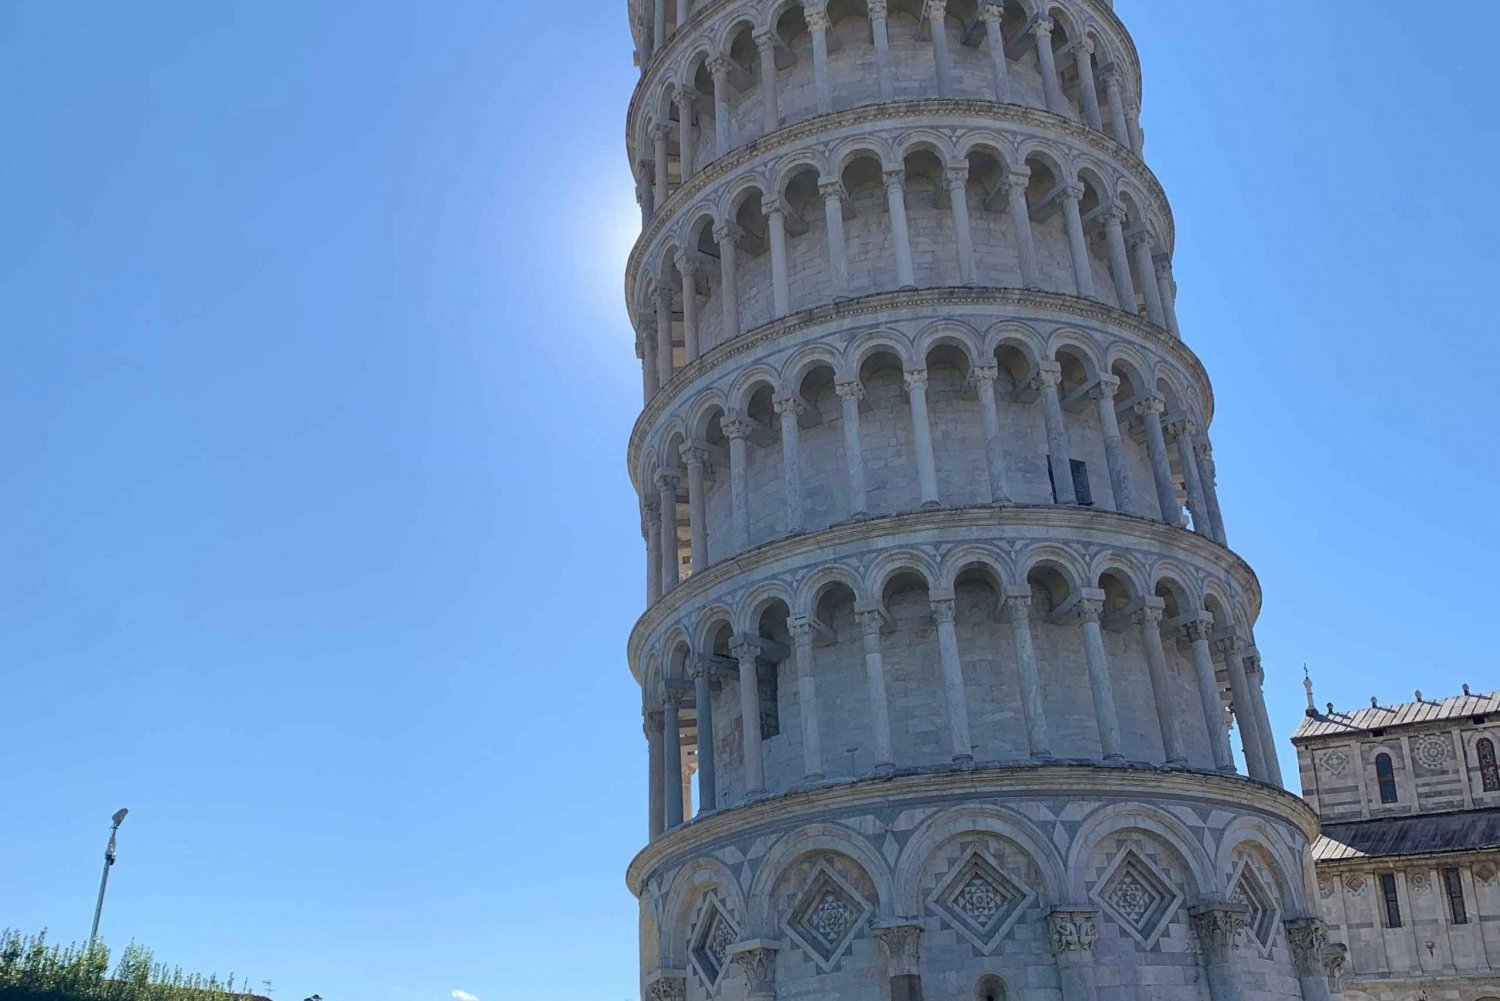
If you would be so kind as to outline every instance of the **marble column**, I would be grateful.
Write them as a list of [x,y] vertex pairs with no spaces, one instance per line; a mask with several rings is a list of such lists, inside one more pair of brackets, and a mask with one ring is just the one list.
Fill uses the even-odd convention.
[[953,761],[962,766],[973,766],[973,752],[969,729],[967,702],[955,623],[955,599],[951,597],[934,597],[929,602],[936,626],[943,693],[950,740],[950,750]]
[[666,828],[663,782],[664,775],[663,752],[664,713],[653,710],[644,713],[644,728],[648,743],[648,761],[649,835],[653,840],[664,832]]
[[1264,672],[1258,650],[1252,646],[1243,653],[1246,675],[1251,695],[1251,704],[1257,720],[1257,725],[1268,782],[1280,788],[1284,787],[1273,729],[1270,723],[1263,692]]
[[641,225],[643,229],[648,226],[655,213],[655,193],[652,181],[652,171],[649,163],[640,161],[636,174],[636,190],[637,200],[642,210]]
[[831,82],[828,61],[827,33],[831,23],[825,8],[821,2],[807,4],[804,11],[806,22],[810,30],[812,42],[816,106],[818,114],[828,114],[833,110]]
[[676,0],[676,30],[681,31],[689,17],[690,9],[690,0]]
[[946,14],[947,0],[926,0],[923,11],[930,32],[935,64],[937,95],[941,98],[948,98],[952,96],[952,68],[946,28]]
[[721,427],[729,443],[733,542],[734,552],[738,554],[750,548],[748,500],[748,458],[747,453],[748,439],[752,426],[749,421],[737,415],[726,415],[721,421]]
[[664,206],[670,195],[668,144],[671,129],[668,125],[660,124],[652,127],[652,133],[654,148],[654,189],[653,204],[658,207]]
[[863,385],[857,380],[836,383],[835,389],[841,399],[843,440],[850,495],[850,517],[859,518],[868,515],[869,510],[865,483],[859,402],[864,396]]
[[801,533],[803,526],[800,469],[799,418],[806,408],[800,398],[793,396],[783,396],[775,399],[773,405],[779,420],[782,445],[782,464],[787,535]]
[[985,455],[992,502],[996,504],[1009,504],[1010,500],[1004,481],[1005,464],[994,384],[998,377],[998,366],[994,364],[976,365],[970,374],[979,399],[985,439]]
[[732,148],[732,116],[729,95],[729,76],[732,66],[729,60],[721,56],[714,56],[708,60],[708,68],[711,74],[714,92],[716,153],[719,158],[726,156]]
[[739,241],[743,234],[742,230],[735,224],[719,224],[714,227],[713,235],[720,249],[721,281],[721,295],[724,319],[722,340],[729,340],[738,337],[740,332],[737,250]]
[[691,671],[695,689],[698,771],[699,816],[715,811],[717,806],[716,755],[711,693],[712,667],[706,659],[701,657],[694,660]]
[[1210,1001],[1243,1001],[1244,992],[1234,964],[1237,940],[1245,922],[1246,905],[1218,902],[1194,908],[1190,913],[1193,930],[1200,948],[1201,958],[1205,969]]
[[1183,629],[1189,642],[1203,713],[1216,770],[1233,775],[1235,768],[1227,731],[1223,724],[1224,709],[1210,646],[1214,621],[1212,616],[1205,612],[1199,618],[1189,621]]
[[916,287],[905,201],[904,181],[905,177],[904,168],[895,168],[884,171],[884,183],[897,271],[897,286],[904,289]]
[[904,372],[904,383],[909,397],[919,486],[921,497],[921,507],[928,508],[940,506],[935,468],[935,463],[926,395],[928,373],[925,368]]
[[1023,288],[1038,289],[1042,287],[1026,192],[1030,181],[1029,169],[1012,168],[1006,176],[1008,206],[1017,242],[1019,263]]
[[877,91],[881,102],[888,102],[894,99],[894,89],[890,64],[888,26],[888,0],[868,0],[868,8],[874,48],[877,80]]
[[1055,361],[1048,360],[1039,363],[1036,383],[1042,402],[1049,452],[1049,463],[1052,473],[1055,502],[1064,505],[1076,505],[1078,500],[1072,476],[1070,452],[1059,391],[1061,379],[1061,366]]
[[1077,41],[1074,46],[1075,61],[1079,78],[1079,87],[1082,98],[1085,121],[1090,128],[1102,132],[1103,124],[1097,89],[1093,71],[1094,43],[1086,37]]
[[1122,206],[1116,203],[1104,208],[1102,215],[1104,223],[1111,275],[1114,282],[1118,308],[1133,316],[1137,315],[1136,296],[1123,229],[1126,213]]
[[647,547],[647,580],[648,602],[653,604],[663,596],[659,500],[649,497],[643,505],[643,519],[645,523]]
[[677,490],[680,483],[680,474],[675,468],[657,472],[658,499],[660,515],[662,585],[663,593],[671,591],[679,582],[679,559],[677,529]]
[[666,4],[669,0],[653,0],[653,53],[660,51],[666,40]]
[[1178,324],[1175,306],[1176,293],[1175,282],[1172,275],[1171,260],[1167,254],[1156,254],[1153,260],[1155,277],[1161,301],[1166,329],[1176,338],[1180,340],[1181,336]]
[[740,969],[746,979],[745,1001],[776,1001],[776,958],[780,948],[776,943],[757,940],[753,942],[742,942],[733,947],[730,958]]
[[1108,102],[1110,106],[1110,134],[1119,144],[1133,150],[1123,99],[1123,94],[1119,70],[1113,66],[1105,69],[1103,74]]
[[790,310],[790,298],[787,248],[784,204],[778,199],[768,199],[763,202],[763,210],[767,220],[770,245],[774,318],[785,316]]
[[662,286],[657,289],[655,297],[656,323],[656,351],[658,386],[665,386],[672,378],[675,368],[673,353],[672,320],[674,293],[670,287]]
[[1129,145],[1133,152],[1139,157],[1143,155],[1144,140],[1139,121],[1140,109],[1139,104],[1131,103],[1126,107],[1126,119],[1130,140]]
[[697,443],[682,447],[680,455],[687,471],[689,502],[691,565],[692,572],[699,573],[708,567],[707,528],[705,484],[705,468],[708,456],[707,448]]
[[777,66],[775,56],[778,37],[773,29],[764,28],[755,30],[753,37],[758,51],[763,122],[763,134],[770,134],[780,127],[778,100]]
[[1186,490],[1188,507],[1194,531],[1209,538],[1214,537],[1193,451],[1193,442],[1197,427],[1189,420],[1181,419],[1171,422],[1165,430],[1176,444]]
[[1283,922],[1292,955],[1293,969],[1299,980],[1303,1001],[1330,1001],[1331,995],[1324,952],[1327,944],[1326,927],[1320,919],[1315,917],[1290,918]]
[[1114,510],[1121,513],[1132,513],[1134,506],[1133,493],[1130,484],[1129,468],[1125,455],[1118,422],[1115,399],[1119,384],[1118,378],[1112,375],[1101,375],[1090,391],[1090,398],[1095,401],[1102,435],[1114,502]]
[[1165,752],[1166,763],[1170,765],[1186,765],[1186,757],[1177,723],[1176,709],[1172,696],[1173,674],[1167,664],[1160,633],[1164,604],[1161,598],[1148,598],[1131,619],[1138,625],[1146,653],[1149,677]]
[[696,282],[697,266],[695,261],[690,255],[680,254],[675,261],[680,279],[682,292],[683,334],[686,363],[690,364],[696,361],[700,355],[697,290]]
[[1012,103],[1012,91],[1007,62],[1002,27],[1004,9],[1002,4],[993,2],[984,2],[981,8],[981,17],[985,26],[986,44],[990,54],[995,90],[995,100],[999,103]]
[[1022,585],[1015,588],[1006,587],[1005,606],[1008,614],[1018,666],[1023,714],[1025,718],[1029,755],[1033,760],[1050,758],[1049,739],[1040,675],[1030,623],[1031,596],[1029,586]]
[[923,1001],[923,994],[920,967],[920,941],[925,929],[921,922],[913,919],[893,918],[876,921],[872,928],[879,945],[889,989],[889,1001]]
[[1083,635],[1090,685],[1103,757],[1106,761],[1123,761],[1124,757],[1121,748],[1119,725],[1110,667],[1101,627],[1104,604],[1104,592],[1096,589],[1090,589],[1079,602],[1079,621]]
[[954,229],[960,285],[975,285],[975,271],[974,252],[966,187],[970,168],[966,161],[959,165],[946,168],[944,172],[944,181],[948,191]]
[[1198,466],[1199,478],[1204,494],[1214,538],[1222,545],[1227,545],[1227,539],[1221,510],[1219,504],[1216,485],[1216,468],[1211,444],[1205,436],[1197,442],[1194,450]]
[[1057,965],[1062,1001],[1094,1001],[1097,995],[1094,961],[1094,946],[1097,936],[1097,911],[1091,909],[1059,908],[1046,914],[1051,948]]
[[846,243],[842,211],[845,192],[840,180],[823,180],[820,184],[820,193],[824,199],[825,219],[830,259],[833,298],[838,299],[848,295],[849,279],[846,261]]
[[1165,402],[1158,397],[1149,397],[1135,404],[1135,410],[1142,423],[1155,484],[1161,519],[1166,525],[1177,526],[1181,525],[1181,515],[1171,474],[1162,425],[1161,416],[1165,409]]
[[684,88],[679,91],[676,101],[679,115],[679,155],[681,184],[686,185],[695,173],[694,158],[694,127],[693,122],[696,92],[689,88]]
[[649,405],[652,397],[660,389],[657,367],[656,336],[652,334],[637,338],[637,356],[642,359],[643,389],[643,403]]
[[1269,773],[1265,763],[1258,719],[1253,707],[1253,699],[1243,661],[1242,642],[1237,636],[1230,636],[1216,641],[1229,675],[1234,715],[1239,729],[1248,771],[1250,778],[1269,783]]
[[730,651],[738,662],[738,683],[742,723],[742,750],[745,793],[746,797],[764,792],[765,785],[760,702],[758,678],[758,659],[761,647],[757,642],[747,642],[738,636]]
[[804,764],[804,777],[811,782],[825,777],[818,716],[813,644],[815,629],[809,617],[799,616],[790,621],[789,630],[793,641],[794,661],[797,677]]
[[663,787],[665,824],[668,830],[681,825],[684,819],[684,789],[681,752],[680,708],[683,700],[681,692],[669,691],[663,695],[664,734],[663,751]]
[[856,611],[862,634],[868,699],[871,709],[871,721],[875,766],[877,773],[888,773],[894,770],[891,729],[880,636],[886,615],[877,602],[857,602]]
[[1033,21],[1031,28],[1036,44],[1039,68],[1042,78],[1046,107],[1048,111],[1058,115],[1066,115],[1066,102],[1062,92],[1051,41],[1051,33],[1054,27],[1053,19],[1046,17],[1040,17]]
[[1166,322],[1158,284],[1154,279],[1154,265],[1150,234],[1142,230],[1134,233],[1127,240],[1135,258],[1136,268],[1141,293],[1145,301],[1149,321],[1159,327],[1165,328]]
[[1062,185],[1060,194],[1073,265],[1076,293],[1080,298],[1096,299],[1096,295],[1088,249],[1080,212],[1079,204],[1084,192],[1084,186],[1080,183],[1073,182]]

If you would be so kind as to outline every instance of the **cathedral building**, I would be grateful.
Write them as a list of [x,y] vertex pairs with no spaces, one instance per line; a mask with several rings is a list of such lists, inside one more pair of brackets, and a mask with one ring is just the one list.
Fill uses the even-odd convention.
[[1304,799],[1321,815],[1322,835],[1313,847],[1321,909],[1330,942],[1348,947],[1340,977],[1346,1001],[1493,1001],[1500,996],[1500,808],[1500,692],[1471,694],[1432,700],[1417,692],[1413,702],[1336,711],[1330,702],[1323,711],[1315,707],[1309,680],[1307,713],[1294,735]]
[[[1145,154],[1138,52],[1108,0],[626,0],[641,72],[627,115],[626,141],[643,217],[624,279],[645,397],[626,456],[645,540],[645,609],[628,638],[628,663],[641,692],[649,792],[645,844],[626,874],[638,902],[642,997],[665,1001],[1135,1001],[1327,1001],[1324,929],[1309,856],[1319,817],[1283,785],[1253,632],[1263,596],[1253,571],[1231,546],[1215,483],[1211,380],[1177,320],[1172,207]],[[1245,765],[1230,752],[1229,713]]]

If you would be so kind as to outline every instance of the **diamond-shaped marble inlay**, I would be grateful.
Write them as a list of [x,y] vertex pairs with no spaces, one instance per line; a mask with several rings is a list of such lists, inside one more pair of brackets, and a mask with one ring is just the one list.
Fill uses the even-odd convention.
[[989,948],[1004,935],[1035,895],[1025,884],[1003,873],[987,855],[977,850],[966,857],[946,882],[941,885],[931,900],[934,907],[951,921],[958,930],[981,948]]
[[1272,894],[1262,881],[1248,865],[1243,865],[1231,893],[1232,900],[1245,904],[1248,909],[1245,926],[1263,951],[1269,950],[1273,944],[1279,918],[1279,909]]
[[794,906],[786,925],[787,932],[826,969],[838,960],[853,940],[872,912],[870,905],[826,866],[822,866]]
[[1326,774],[1330,776],[1338,776],[1342,774],[1348,763],[1348,759],[1344,752],[1338,749],[1334,749],[1320,756],[1319,762],[1323,767]]
[[729,963],[729,949],[738,938],[738,933],[716,901],[710,901],[703,913],[692,939],[691,959],[699,975],[710,988],[717,985]]
[[1133,848],[1128,848],[1118,856],[1095,888],[1093,896],[1105,911],[1144,947],[1151,948],[1166,928],[1182,902],[1182,895],[1150,860]]

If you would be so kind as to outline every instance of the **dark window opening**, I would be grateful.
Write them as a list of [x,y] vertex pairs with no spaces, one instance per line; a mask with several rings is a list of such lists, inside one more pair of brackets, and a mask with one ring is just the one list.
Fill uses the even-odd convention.
[[1488,738],[1481,738],[1476,745],[1483,790],[1487,792],[1500,790],[1500,769],[1497,765],[1496,754],[1493,742]]
[[757,662],[757,679],[760,707],[761,729],[763,740],[780,735],[778,687],[778,665],[774,663]]
[[1380,883],[1385,906],[1386,924],[1387,928],[1398,928],[1402,927],[1400,908],[1394,875],[1388,873],[1379,875]]
[[1471,718],[1471,723],[1476,724],[1481,724],[1486,723],[1487,717],[1482,715],[1480,716],[1476,716]]
[[[1075,459],[1070,459],[1070,470],[1077,504],[1084,506],[1094,506],[1094,501],[1091,491],[1086,462]],[[1053,469],[1053,460],[1049,454],[1047,465],[1050,487],[1054,504],[1059,502],[1055,477]]]
[[1385,732],[1383,728],[1371,729],[1371,735],[1375,737],[1379,737],[1384,736]]
[[1384,752],[1375,757],[1376,770],[1379,787],[1380,800],[1382,804],[1389,804],[1398,802],[1397,789],[1393,771],[1392,757]]
[[1458,868],[1449,868],[1442,871],[1444,887],[1448,897],[1450,912],[1453,924],[1460,925],[1468,923],[1460,874]]

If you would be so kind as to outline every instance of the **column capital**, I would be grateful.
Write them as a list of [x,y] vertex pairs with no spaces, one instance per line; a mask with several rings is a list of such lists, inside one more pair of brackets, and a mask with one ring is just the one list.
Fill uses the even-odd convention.
[[1112,401],[1118,390],[1120,383],[1119,378],[1109,374],[1105,374],[1098,377],[1088,394],[1091,399],[1098,400],[1103,399]]
[[1111,200],[1100,209],[1100,216],[1108,223],[1112,223],[1123,227],[1128,218],[1128,213],[1123,203],[1117,200]]
[[670,310],[675,296],[675,290],[669,286],[659,285],[654,290],[653,294],[655,298],[658,311],[665,309]]
[[648,710],[643,713],[644,726],[648,737],[654,734],[659,734],[664,731],[665,723],[665,713],[659,710]]
[[659,491],[675,491],[681,483],[681,472],[671,468],[658,471],[656,475],[656,485]]
[[1139,626],[1149,622],[1159,626],[1163,618],[1165,606],[1163,599],[1157,598],[1148,598],[1143,600],[1141,607],[1131,614],[1131,621]]
[[732,61],[721,54],[715,54],[708,59],[706,64],[714,80],[716,89],[721,81],[726,83],[728,75],[734,67]]
[[1018,588],[1016,593],[1009,593],[1009,589],[1003,599],[1003,603],[1007,611],[1014,616],[1018,614],[1023,615],[1028,615],[1032,604],[1032,598],[1028,587],[1023,594]]
[[715,669],[713,662],[708,657],[694,656],[689,660],[689,675],[695,681],[702,679],[713,680]]
[[1180,418],[1169,422],[1164,425],[1164,430],[1169,439],[1175,440],[1180,437],[1185,437],[1191,441],[1197,432],[1197,425],[1188,418]]
[[1149,250],[1154,238],[1151,232],[1143,227],[1139,227],[1126,234],[1127,243],[1132,250],[1139,250],[1142,246],[1146,246]]
[[1053,360],[1044,360],[1039,363],[1033,377],[1038,388],[1047,387],[1057,388],[1061,382],[1062,372],[1060,363]]
[[1190,913],[1193,931],[1205,953],[1213,960],[1226,958],[1236,945],[1240,933],[1244,926],[1248,909],[1245,905],[1221,901],[1208,903],[1193,909]]
[[1030,25],[1032,31],[1039,41],[1049,39],[1054,27],[1054,21],[1049,17],[1044,16],[1035,18]]
[[1050,936],[1051,947],[1054,954],[1060,957],[1067,955],[1082,958],[1091,956],[1097,936],[1097,910],[1060,908],[1052,911],[1046,915]]
[[699,442],[689,442],[680,448],[679,455],[686,466],[690,469],[695,466],[700,467],[706,466],[709,455],[708,448]]
[[947,0],[925,0],[923,7],[923,12],[924,16],[930,19],[936,18],[941,19],[946,17]]
[[1283,922],[1292,954],[1294,970],[1298,977],[1327,976],[1324,961],[1324,949],[1327,943],[1326,927],[1320,918],[1310,917],[1289,918]]
[[743,440],[748,438],[752,432],[753,426],[752,422],[736,412],[732,412],[722,417],[720,423],[721,430],[729,440]]
[[668,689],[663,692],[661,701],[664,710],[673,711],[679,710],[685,702],[685,693],[672,689]]
[[1076,41],[1073,46],[1075,51],[1091,57],[1095,51],[1095,44],[1091,37],[1086,36]]
[[761,645],[738,635],[730,646],[730,654],[740,663],[742,671],[747,661],[753,665],[761,653]]
[[1155,273],[1159,279],[1170,279],[1172,272],[1171,257],[1164,252],[1160,252],[1153,255],[1153,262]]
[[841,180],[837,178],[831,179],[820,178],[819,185],[820,194],[826,200],[837,199],[841,201],[846,198],[847,194]]
[[800,646],[808,645],[812,643],[818,631],[813,622],[807,616],[796,616],[788,621],[788,632],[795,645]]
[[780,949],[779,943],[762,940],[750,940],[731,947],[730,957],[745,975],[747,984],[747,997],[767,996],[774,997],[775,989],[776,956]]
[[807,407],[802,398],[792,395],[782,395],[773,398],[773,409],[776,414],[784,417],[788,414],[799,416],[805,412]]
[[821,3],[804,5],[804,18],[811,32],[826,32],[832,24],[825,8]]
[[646,513],[648,520],[648,527],[653,531],[659,529],[660,503],[655,494],[648,494],[643,500],[643,507]]
[[974,365],[971,369],[969,377],[970,381],[977,386],[983,386],[987,384],[993,384],[998,378],[998,363]]
[[1232,632],[1228,635],[1217,639],[1213,641],[1215,649],[1226,659],[1238,655],[1244,644],[1243,639],[1237,634]]
[[686,994],[686,975],[681,971],[669,971],[663,970],[653,974],[647,980],[647,997],[652,1001],[684,1001]]
[[713,234],[715,241],[721,244],[729,242],[737,245],[744,233],[741,227],[733,223],[721,222],[714,225]]
[[949,189],[962,188],[966,187],[970,172],[970,166],[965,162],[958,165],[945,166],[943,174],[945,184]]
[[[690,110],[694,108],[699,94],[693,87],[680,87],[674,100],[680,110],[685,109]],[[684,117],[678,124],[687,125],[691,123]]]
[[882,607],[856,609],[856,617],[859,621],[862,633],[867,639],[878,636],[885,623],[886,615]]
[[1083,597],[1078,601],[1077,610],[1080,621],[1086,623],[1097,623],[1101,621],[1103,614],[1105,602],[1102,597]]
[[1194,452],[1197,458],[1201,461],[1209,464],[1213,464],[1213,448],[1210,442],[1207,438],[1201,438],[1194,442]]
[[928,382],[928,371],[925,367],[919,369],[907,370],[903,372],[903,380],[905,388],[908,393],[921,391],[925,392]]
[[1133,409],[1136,414],[1144,419],[1148,415],[1160,415],[1165,412],[1166,407],[1165,400],[1156,396],[1149,396],[1134,404]]
[[980,19],[986,23],[1002,24],[1004,17],[1004,8],[1003,3],[987,0],[980,6]]
[[656,123],[651,126],[651,133],[654,140],[662,142],[668,141],[671,136],[672,130],[670,124],[660,123]]
[[759,50],[773,49],[780,40],[774,29],[767,27],[762,27],[754,30],[752,36],[754,42]]
[[880,945],[883,956],[887,964],[887,975],[891,977],[920,975],[920,941],[925,929],[920,922],[899,918],[876,921],[872,929]]
[[1342,974],[1348,951],[1348,945],[1341,943],[1329,943],[1324,947],[1323,956],[1323,970],[1330,982],[1330,988],[1335,994],[1342,993]]
[[779,197],[771,196],[762,200],[762,212],[768,219],[774,215],[778,215],[785,216],[786,212],[785,206]]
[[848,400],[852,399],[856,401],[863,399],[866,391],[859,379],[836,382],[835,391],[842,400]]
[[1101,80],[1105,83],[1107,87],[1112,86],[1118,87],[1121,83],[1122,73],[1117,63],[1111,62],[1101,67],[1099,74]]
[[680,274],[685,278],[691,278],[699,272],[699,260],[697,254],[692,252],[678,252],[675,256],[674,265]]
[[1058,195],[1066,201],[1076,203],[1080,201],[1084,194],[1085,190],[1084,185],[1079,182],[1071,181],[1058,185]]
[[1004,179],[1009,188],[1020,191],[1024,193],[1029,186],[1031,177],[1030,168],[1023,166],[1013,166],[1008,171]]
[[951,597],[935,598],[928,602],[935,621],[939,624],[952,624],[955,619],[955,599]]
[[885,19],[888,15],[888,0],[868,0],[867,5],[869,17],[873,20],[876,19]]
[[905,179],[905,165],[888,168],[883,168],[882,173],[885,187],[888,189],[892,187],[904,187]]
[[1185,634],[1190,642],[1211,642],[1214,628],[1214,618],[1212,614],[1204,611],[1197,617],[1188,621],[1183,628]]

